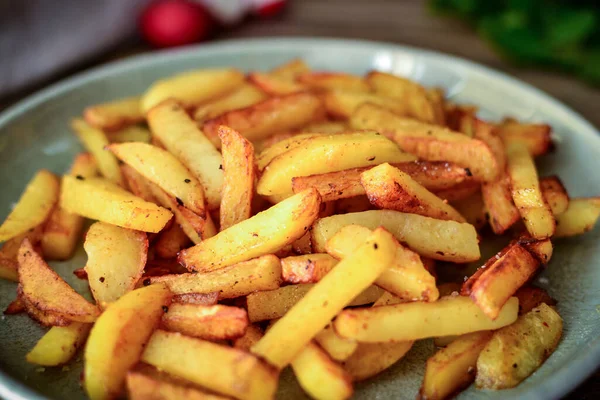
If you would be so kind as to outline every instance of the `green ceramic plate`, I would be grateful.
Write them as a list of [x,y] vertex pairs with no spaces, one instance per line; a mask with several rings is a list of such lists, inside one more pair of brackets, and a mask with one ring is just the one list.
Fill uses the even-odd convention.
[[[247,70],[266,70],[295,57],[303,57],[314,69],[343,71],[361,74],[372,69],[392,72],[426,84],[444,87],[454,100],[475,103],[482,107],[482,116],[493,119],[507,114],[528,121],[545,121],[553,126],[558,146],[555,153],[541,160],[542,175],[559,174],[572,196],[600,195],[600,137],[594,127],[570,109],[535,88],[476,64],[444,55],[393,45],[372,42],[308,39],[263,39],[259,40],[225,42],[140,56],[89,71],[52,86],[14,106],[0,116],[0,219],[4,219],[29,180],[39,168],[47,168],[59,174],[66,171],[74,154],[81,149],[68,127],[68,120],[80,114],[85,106],[119,97],[140,94],[154,80],[187,69],[232,66]],[[555,254],[548,268],[537,281],[559,300],[558,308],[566,323],[563,338],[557,350],[541,368],[517,388],[499,392],[469,389],[460,395],[461,399],[500,399],[504,398],[549,399],[563,396],[594,371],[600,364],[600,228],[576,239],[556,241]],[[81,360],[65,368],[38,368],[25,362],[25,355],[45,331],[24,315],[0,317],[0,393],[5,399],[85,399],[79,384]],[[421,382],[426,358],[434,351],[432,343],[425,341],[420,343],[399,363],[371,381],[357,385],[356,399],[414,399]],[[86,284],[72,276],[72,270],[85,265],[85,254],[82,248],[70,262],[53,264],[57,271],[78,290],[87,292]],[[288,371],[283,374],[278,399],[306,398]],[[2,281],[0,285],[0,309],[4,309],[15,295],[16,284]]]

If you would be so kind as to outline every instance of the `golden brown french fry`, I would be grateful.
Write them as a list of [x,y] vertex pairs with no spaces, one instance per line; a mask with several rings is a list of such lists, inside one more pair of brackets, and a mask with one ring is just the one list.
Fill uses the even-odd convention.
[[243,83],[241,86],[223,97],[217,99],[206,104],[201,105],[194,111],[194,118],[197,123],[202,123],[207,120],[217,117],[222,114],[230,111],[251,106],[261,101],[264,101],[268,96],[256,86],[250,83]]
[[[247,296],[247,303],[248,315],[251,322],[255,322],[280,318],[284,315],[314,287],[314,284],[299,284],[285,286],[271,290],[259,290]],[[379,298],[384,291],[376,286],[370,286],[362,292],[348,303],[347,306],[358,306],[372,303]]]
[[318,216],[320,205],[320,198],[316,190],[312,189],[298,194],[266,210],[219,233],[213,237],[207,239],[193,247],[180,252],[178,259],[188,270],[205,272],[214,270],[266,254],[273,253],[301,237],[308,229]]
[[292,94],[304,91],[307,89],[305,86],[294,81],[276,76],[272,74],[259,72],[253,72],[248,75],[248,80],[259,88],[264,92],[272,96],[280,96]]
[[338,364],[330,359],[326,352],[313,342],[309,342],[295,357],[291,362],[291,366],[298,381],[303,390],[313,398],[318,399],[322,399],[341,400],[350,398],[353,393],[353,389],[350,375]]
[[150,187],[151,183],[134,169],[128,165],[124,164],[120,166],[122,175],[123,176],[129,190],[132,193],[136,196],[144,200],[149,202],[158,204],[158,200],[154,196],[152,192]]
[[22,304],[25,312],[27,313],[30,318],[44,326],[48,327],[59,326],[63,327],[69,325],[73,322],[60,314],[52,311],[43,311],[38,308],[36,303],[23,296],[23,291],[21,285],[17,285],[17,297]]
[[137,368],[128,372],[126,380],[127,385],[128,397],[131,400],[178,400],[182,399],[191,400],[226,400],[229,398],[215,394],[206,392],[194,386],[188,381],[171,376],[163,372],[148,372],[149,366],[141,371]]
[[220,305],[172,304],[165,313],[162,318],[162,329],[181,333],[185,335],[213,341],[234,339],[243,336],[248,326],[248,318],[246,310],[236,307]]
[[173,295],[172,301],[173,303],[186,304],[209,305],[213,305],[217,304],[219,296],[219,292],[212,292],[208,293],[189,293],[177,294]]
[[324,107],[329,115],[335,118],[346,120],[351,117],[359,107],[364,104],[373,104],[377,106],[399,115],[409,115],[409,105],[402,100],[386,96],[376,93],[345,90],[336,89],[325,92],[323,96]]
[[505,143],[512,142],[518,142],[526,146],[530,153],[534,157],[539,156],[547,153],[552,150],[554,146],[551,137],[551,128],[549,125],[541,124],[525,124],[514,121],[508,121],[497,125],[497,133]]
[[478,305],[489,318],[494,319],[498,316],[503,306],[515,293],[537,270],[540,265],[539,261],[535,258],[523,247],[517,243],[513,243],[498,253],[489,260],[462,285],[461,294],[470,296],[474,303]]
[[472,196],[481,190],[481,184],[474,180],[469,180],[455,185],[447,189],[435,190],[434,194],[443,200],[450,202],[454,202],[464,200]]
[[240,399],[272,399],[277,387],[278,377],[277,371],[256,357],[244,351],[189,337],[176,333],[158,330],[151,336],[142,356],[143,361],[171,374],[181,377],[214,391]]
[[222,158],[220,153],[211,142],[198,128],[196,124],[176,101],[171,99],[163,102],[151,110],[147,116],[149,125],[152,131],[153,137],[159,139],[168,151],[180,160],[181,162],[203,185],[207,203],[210,210],[216,209],[220,206],[221,196],[221,190],[223,183]]
[[[42,253],[46,260],[65,260],[71,257],[74,251],[82,230],[84,220],[81,216],[67,212],[60,205],[56,205],[53,210],[44,226],[44,230],[41,240]],[[89,153],[81,153],[76,157],[69,173],[71,176],[87,178],[97,176],[97,169],[95,161]]]
[[346,225],[359,225],[372,229],[382,226],[389,230],[400,241],[419,254],[438,260],[457,262],[467,262],[479,260],[480,256],[477,234],[473,226],[469,224],[452,221],[442,221],[414,214],[408,214],[390,210],[373,210],[333,216],[317,220],[311,230],[311,238],[314,252],[325,252],[327,241]]
[[303,133],[315,133],[332,134],[346,132],[350,131],[349,127],[345,122],[339,121],[316,121],[318,122],[311,123],[305,126],[302,130]]
[[270,73],[271,74],[278,77],[283,79],[294,80],[298,76],[303,73],[309,72],[310,68],[302,59],[296,58],[290,61],[271,70]]
[[390,140],[374,132],[360,132],[356,133],[329,135],[322,135],[306,141],[294,148],[275,157],[265,168],[262,175],[257,184],[257,192],[262,195],[283,198],[293,195],[292,184],[292,178],[300,176],[305,176],[379,164],[383,162],[402,162],[414,160],[414,156],[403,152]]
[[33,246],[37,246],[42,238],[43,234],[43,224],[36,227],[5,242],[0,249],[0,278],[13,281],[18,282],[18,260],[19,248],[26,237]]
[[31,363],[44,366],[56,366],[64,364],[70,361],[86,340],[92,325],[87,323],[72,322],[70,325],[64,327],[58,326],[53,327],[39,340],[31,351],[26,356],[26,360]]
[[350,125],[356,129],[376,129],[383,134],[389,137],[400,146],[403,150],[416,155],[420,158],[429,161],[448,161],[469,169],[473,176],[483,181],[492,181],[496,179],[500,172],[499,166],[494,154],[487,143],[478,139],[474,139],[440,126],[424,123],[413,119],[400,117],[385,109],[371,104],[364,104],[355,111],[350,120]]
[[296,81],[311,89],[324,90],[337,90],[335,89],[361,92],[369,92],[371,89],[366,81],[361,77],[349,74],[337,72],[306,72],[297,76]]
[[[292,186],[294,193],[313,187],[317,189],[321,195],[323,201],[329,201],[363,195],[365,191],[360,181],[360,175],[373,167],[367,167],[348,169],[340,171],[292,178]],[[390,164],[408,175],[414,180],[429,190],[439,190],[451,188],[460,183],[472,180],[464,168],[445,162],[410,161]]]
[[550,260],[553,254],[553,246],[550,238],[548,238],[541,240],[531,238],[528,234],[523,234],[516,242],[530,252],[532,256],[538,260],[545,267]]
[[[342,261],[320,281],[276,323],[271,328],[259,342],[250,351],[264,358],[274,366],[282,368],[289,364],[308,342],[326,326],[337,313],[341,310],[355,297],[372,283],[382,271],[388,268],[394,259],[395,251],[395,245],[393,237],[385,229],[377,228],[365,243],[359,246],[353,254]],[[370,263],[372,267],[365,269],[363,263]]]
[[398,76],[378,71],[372,71],[367,75],[366,80],[376,93],[381,95],[400,100],[406,104],[407,111],[407,115],[423,122],[436,123],[436,113],[433,105],[425,89],[420,85],[408,79]]
[[59,183],[55,175],[46,170],[41,169],[36,174],[27,185],[18,202],[0,226],[0,243],[8,240],[22,234],[44,222],[50,214],[58,199]]
[[70,286],[52,269],[46,263],[34,249],[28,239],[24,239],[20,248],[18,258],[19,265],[18,269],[20,290],[20,297],[35,306],[40,312],[54,314],[70,321],[81,322],[94,322],[100,313],[97,307],[86,300]]
[[479,355],[483,349],[492,337],[492,332],[486,331],[467,334],[456,339],[446,347],[438,351],[431,357],[427,361],[425,375],[418,397],[420,399],[428,399],[435,400],[447,398],[461,389],[469,385],[475,378],[476,366]]
[[354,381],[361,381],[376,375],[391,366],[399,360],[411,349],[413,342],[410,341],[406,342],[374,343],[360,343],[354,352],[343,364],[344,369],[349,373]]
[[85,348],[84,359],[83,385],[86,392],[92,400],[118,398],[124,389],[127,371],[140,360],[145,344],[158,324],[163,313],[163,307],[167,307],[170,303],[171,294],[164,285],[155,285],[139,289],[128,293],[104,311],[93,326]]
[[88,259],[85,269],[92,294],[98,305],[104,308],[110,303],[114,302],[128,292],[134,289],[142,275],[147,261],[148,241],[145,233],[119,227],[101,222],[96,222],[91,226],[86,234],[84,246]]
[[274,159],[278,156],[288,151],[296,148],[313,138],[321,136],[319,133],[302,133],[304,134],[293,135],[270,145],[264,148],[256,158],[256,163],[259,170],[261,171]]
[[105,133],[101,130],[90,126],[84,121],[80,119],[75,119],[71,121],[71,127],[75,132],[83,145],[93,156],[96,161],[100,173],[107,179],[121,186],[125,185],[122,177],[117,159],[111,152],[104,148],[109,145],[109,141]]
[[177,158],[167,151],[145,143],[122,143],[109,145],[108,149],[122,161],[130,166],[147,179],[160,187],[169,194],[179,199],[189,209],[201,217],[205,216],[205,199],[202,184],[185,167]]
[[166,259],[176,258],[178,252],[185,248],[189,247],[191,243],[189,238],[178,223],[173,223],[170,227],[162,231],[160,235],[153,245],[156,256]]
[[461,215],[455,209],[422,186],[405,173],[387,163],[383,163],[361,174],[361,182],[371,203],[381,208],[416,214],[443,220],[453,220],[459,222],[466,222],[465,218]]
[[150,143],[151,139],[151,133],[147,127],[139,125],[131,125],[113,132],[107,132],[106,135],[110,143],[118,143],[135,142]]
[[467,198],[452,202],[451,204],[466,220],[469,223],[479,230],[485,226],[487,222],[486,208],[482,197],[482,193],[479,191]]
[[446,126],[446,120],[445,109],[446,103],[444,90],[438,87],[426,89],[427,97],[433,108],[435,118],[434,122],[439,125]]
[[333,326],[329,324],[315,336],[314,340],[326,351],[333,360],[339,361],[343,361],[349,358],[357,348],[359,343],[351,339],[342,338],[334,331]]
[[543,197],[550,207],[554,216],[561,214],[567,210],[569,203],[569,196],[565,188],[560,179],[556,176],[548,176],[540,179],[539,183],[541,192]]
[[480,388],[493,389],[502,389],[514,387],[530,375],[552,354],[559,342],[562,335],[563,322],[559,314],[552,308],[542,302],[540,306],[523,315],[513,324],[496,331],[481,353],[477,361],[477,369],[476,386]]
[[[403,300],[410,301],[434,301],[438,299],[439,294],[434,277],[425,269],[419,255],[396,242],[397,249],[393,263],[388,269],[382,272],[374,283],[380,287]],[[357,225],[349,225],[344,227],[329,240],[326,245],[327,252],[333,256],[342,259],[351,255],[357,245],[365,241],[372,232],[367,228]]]
[[172,213],[167,210],[152,203],[143,200],[135,196],[118,186],[101,178],[87,178],[82,180],[69,176],[63,176],[60,200],[60,206],[68,212],[126,228],[147,232],[159,232],[172,217]]
[[557,217],[557,228],[555,234],[556,238],[573,236],[582,234],[591,230],[600,216],[600,198],[597,197],[593,198],[580,198],[570,199],[568,209]]
[[489,319],[470,298],[461,296],[450,296],[434,302],[411,302],[379,307],[347,309],[341,312],[334,322],[334,328],[340,336],[357,340],[361,342],[374,342],[407,341],[439,336],[459,335],[477,331],[497,329],[512,323],[517,319],[518,309],[518,298],[512,298],[508,300],[495,320]]
[[278,288],[281,282],[281,266],[278,258],[273,255],[266,255],[258,258],[236,264],[230,267],[206,273],[165,275],[157,277],[145,278],[144,285],[148,283],[163,283],[167,285],[173,294],[196,293],[208,293],[219,292],[219,299],[233,298],[247,295],[253,292],[271,290]]
[[224,184],[222,190],[222,196],[220,210],[220,230],[222,231],[240,222],[248,219],[251,215],[251,208],[254,191],[255,174],[254,157],[254,148],[252,144],[235,130],[225,126],[221,126],[218,130],[219,137],[222,143],[223,166],[224,172]]
[[299,93],[278,97],[274,97],[246,108],[238,110],[233,110],[213,119],[206,121],[203,126],[203,131],[213,142],[218,144],[218,127],[223,124],[237,131],[252,142],[263,139],[277,132],[292,130],[299,128],[314,120],[321,118],[322,112],[321,100],[315,95],[307,93]]
[[88,124],[96,128],[106,131],[114,131],[129,125],[144,121],[144,116],[141,110],[140,103],[140,97],[130,97],[86,107],[84,111],[84,118]]
[[520,217],[519,211],[514,204],[511,191],[511,186],[510,177],[504,172],[501,177],[495,181],[482,184],[481,188],[483,198],[489,218],[489,222],[495,234],[502,234],[517,222]]
[[234,340],[233,347],[250,352],[250,348],[264,336],[263,330],[256,324],[249,324],[243,336],[240,337]]
[[230,68],[225,68],[221,69],[203,69],[185,72],[154,82],[143,95],[141,99],[141,109],[146,114],[150,109],[167,99],[171,98],[175,99],[185,107],[189,109],[211,100],[219,97],[231,92],[240,86],[244,80],[244,76],[242,72],[236,69]]
[[507,145],[508,169],[508,174],[511,181],[511,191],[514,202],[530,235],[534,238],[541,239],[549,237],[554,234],[556,225],[554,217],[550,208],[543,197],[540,187],[537,173],[532,156],[524,145],[518,142],[509,142]]
[[282,275],[283,281],[294,284],[305,283],[315,283],[322,279],[337,263],[337,260],[328,254],[318,253],[287,257],[281,259],[282,269]]

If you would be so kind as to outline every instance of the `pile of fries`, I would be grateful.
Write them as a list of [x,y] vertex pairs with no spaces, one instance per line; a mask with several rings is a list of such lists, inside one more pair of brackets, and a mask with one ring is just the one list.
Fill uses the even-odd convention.
[[[26,312],[34,320],[50,328],[26,357],[28,362],[50,367],[69,363],[79,348],[84,348],[83,387],[91,399],[115,399],[126,393],[132,399],[270,399],[275,396],[280,371],[290,365],[302,389],[314,399],[347,399],[353,395],[353,382],[368,379],[400,361],[417,340],[433,338],[438,349],[427,361],[419,399],[445,399],[475,381],[477,388],[500,389],[516,386],[536,370],[555,349],[562,335],[562,320],[550,295],[530,282],[551,260],[554,238],[578,235],[592,229],[600,214],[600,198],[570,198],[557,176],[539,178],[534,160],[553,149],[550,126],[507,119],[497,124],[478,119],[476,106],[452,104],[441,90],[378,71],[362,77],[332,72],[315,72],[299,59],[268,72],[243,73],[232,68],[191,71],[156,82],[141,96],[90,106],[71,126],[87,152],[77,155],[70,170],[61,178],[43,169],[35,175],[0,229],[0,277],[18,282],[16,299],[4,313]],[[67,284],[46,262],[70,259],[86,225],[83,247],[89,259],[74,274],[89,282],[93,304]],[[473,261],[483,265],[464,282],[445,281],[436,275],[436,266],[448,270]],[[481,261],[480,240],[493,234],[506,236],[506,247],[488,261]]]

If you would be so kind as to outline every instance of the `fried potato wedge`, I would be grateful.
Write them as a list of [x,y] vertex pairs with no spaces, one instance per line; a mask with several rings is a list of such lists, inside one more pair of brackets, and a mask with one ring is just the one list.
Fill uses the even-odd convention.
[[517,319],[518,309],[518,298],[512,298],[505,304],[497,318],[493,320],[485,315],[478,306],[467,297],[459,296],[452,296],[433,302],[414,302],[369,308],[362,308],[348,309],[341,312],[334,322],[334,328],[340,336],[357,340],[361,342],[374,342],[407,341],[439,336],[459,335],[477,331],[497,329],[512,323]]
[[[65,260],[71,257],[74,251],[82,230],[84,220],[81,216],[68,212],[58,205],[53,210],[44,226],[44,230],[41,240],[42,253],[46,260]],[[82,153],[76,157],[69,173],[71,176],[87,178],[97,176],[97,170],[95,162],[92,156],[88,153]]]
[[63,327],[69,325],[74,322],[66,318],[62,315],[53,311],[40,310],[34,300],[30,300],[23,295],[23,289],[21,283],[17,287],[17,297],[22,304],[25,311],[32,320],[36,321],[42,325],[48,327],[59,326]]
[[314,399],[329,399],[334,400],[349,399],[353,393],[353,389],[350,375],[338,364],[331,359],[324,350],[312,342],[309,342],[295,357],[291,363],[291,367],[302,389]]
[[272,399],[277,388],[278,376],[277,371],[256,357],[244,351],[185,336],[178,333],[157,330],[150,339],[142,356],[143,361],[171,374],[185,379],[214,391],[220,393],[240,399]]
[[279,97],[274,97],[246,108],[228,112],[216,118],[206,121],[203,126],[203,131],[214,143],[218,143],[218,127],[223,124],[237,131],[251,141],[261,140],[275,133],[299,128],[312,121],[322,118],[322,102],[317,96],[307,93],[298,93]]
[[409,105],[404,101],[375,93],[344,90],[329,90],[323,94],[323,100],[326,111],[331,116],[338,119],[346,120],[350,118],[361,105],[366,104],[372,104],[387,110],[395,114],[402,115],[409,115]]
[[152,108],[165,100],[171,98],[175,99],[187,109],[193,108],[201,104],[229,93],[241,86],[244,81],[244,75],[241,71],[231,68],[225,68],[221,69],[205,69],[185,72],[154,82],[143,95],[141,99],[141,109],[145,114]]
[[121,167],[121,172],[128,187],[130,192],[136,196],[148,202],[154,203],[158,203],[158,201],[153,194],[151,188],[151,184],[148,180],[129,165],[123,164]]
[[542,302],[542,304],[523,315],[513,324],[496,331],[481,353],[477,361],[477,369],[476,386],[480,388],[493,389],[502,389],[514,387],[530,375],[552,354],[559,342],[562,335],[563,322],[559,314],[552,308]]
[[303,85],[294,81],[276,76],[272,74],[259,72],[253,72],[248,75],[248,80],[259,88],[264,92],[272,96],[283,96],[305,91],[308,88]]
[[55,175],[46,170],[41,169],[36,174],[27,185],[18,202],[0,226],[0,242],[3,242],[22,234],[34,228],[44,222],[50,214],[58,199],[59,187],[59,182]]
[[367,75],[366,80],[376,93],[381,95],[400,100],[406,104],[406,114],[411,117],[424,122],[432,123],[436,123],[436,112],[426,90],[420,85],[408,79],[398,76],[378,71],[372,71]]
[[163,316],[161,325],[162,329],[181,333],[185,335],[213,341],[218,340],[228,340],[238,338],[243,336],[248,326],[248,318],[246,310],[242,308],[220,305],[172,304]]
[[[273,320],[282,317],[314,287],[314,284],[299,284],[285,286],[271,290],[259,291],[252,293],[247,296],[247,305],[248,315],[251,322],[255,322],[267,320]],[[368,304],[375,302],[382,294],[383,290],[376,286],[369,286],[345,306],[356,306]]]
[[462,285],[461,294],[470,296],[474,303],[478,305],[489,318],[494,319],[498,316],[504,305],[519,288],[524,285],[537,270],[541,263],[528,251],[517,243],[513,243],[489,260]]
[[[379,274],[390,266],[395,256],[395,242],[391,234],[383,229],[378,227],[365,243],[359,246],[353,254],[343,260],[319,282],[280,319],[268,330],[263,338],[252,347],[251,351],[265,359],[278,368],[282,368],[289,364],[294,358],[331,320],[338,313],[355,297],[373,283]],[[364,269],[364,263],[369,263],[372,268]]]
[[104,148],[109,145],[109,141],[106,135],[102,130],[93,127],[89,125],[84,121],[80,119],[75,119],[71,121],[71,127],[75,132],[83,145],[93,156],[96,161],[100,173],[107,179],[121,186],[125,185],[120,170],[119,165],[116,157],[109,151]]
[[305,86],[313,90],[337,90],[335,89],[359,92],[368,92],[372,90],[365,80],[361,77],[349,74],[336,72],[306,72],[297,76],[296,81]]
[[54,271],[46,263],[34,249],[29,240],[24,239],[19,251],[18,262],[19,282],[21,289],[21,298],[25,299],[41,312],[52,313],[71,321],[88,323],[94,322],[100,313],[97,307],[86,300],[70,286]]
[[144,143],[122,143],[107,146],[120,160],[129,165],[148,180],[154,183],[171,195],[179,199],[189,209],[201,217],[205,216],[205,199],[202,185],[175,156],[163,149]]
[[69,362],[86,340],[92,325],[85,323],[73,322],[69,325],[64,327],[54,326],[39,340],[31,351],[26,356],[26,360],[30,363],[45,366],[58,366]]
[[219,292],[219,299],[233,298],[247,295],[256,291],[265,291],[277,289],[281,282],[281,267],[279,259],[273,255],[267,255],[236,264],[229,267],[206,273],[167,275],[149,278],[148,283],[165,283],[174,294],[197,293],[206,293]]
[[223,165],[224,173],[224,184],[222,190],[222,196],[220,208],[220,231],[224,230],[244,220],[250,219],[252,201],[254,193],[255,172],[254,151],[254,147],[250,142],[237,132],[225,126],[220,126],[218,131],[222,144]]
[[149,129],[144,126],[140,125],[131,125],[113,132],[105,133],[110,143],[120,143],[135,142],[150,143],[151,139],[151,133]]
[[319,253],[296,256],[292,256],[281,259],[282,271],[282,277],[284,282],[295,284],[304,283],[315,283],[322,279],[337,263],[338,261],[328,254]]
[[361,174],[361,182],[371,203],[379,208],[396,210],[402,212],[417,214],[441,220],[453,220],[459,222],[466,222],[465,218],[452,207],[422,186],[405,173],[387,163],[383,163]]
[[571,199],[567,210],[556,217],[557,227],[555,234],[556,238],[580,235],[593,229],[600,215],[600,198],[581,198]]
[[[394,260],[390,268],[382,272],[374,283],[380,287],[403,300],[410,301],[434,301],[438,299],[439,294],[434,277],[425,269],[419,255],[396,242],[396,252]],[[326,245],[327,252],[333,256],[342,259],[351,255],[357,245],[365,241],[372,233],[370,229],[357,225],[349,225],[344,227],[329,240]]]
[[220,205],[221,199],[221,190],[223,183],[222,157],[220,153],[205,135],[200,131],[195,123],[180,105],[171,99],[163,102],[151,110],[147,116],[149,125],[152,131],[153,137],[158,139],[170,153],[174,155],[202,184],[209,210],[217,209]]
[[84,111],[84,119],[90,125],[104,131],[114,131],[129,125],[145,121],[140,105],[140,97],[135,97],[130,97],[86,107]]
[[480,258],[480,254],[476,230],[470,224],[438,220],[414,214],[408,214],[390,210],[373,210],[369,211],[337,215],[317,220],[313,226],[311,232],[312,245],[315,252],[325,252],[327,241],[346,225],[359,225],[372,229],[382,226],[389,230],[397,239],[419,254],[433,259],[454,262],[466,262],[475,261]]
[[159,232],[172,217],[172,213],[166,209],[141,199],[118,186],[100,178],[77,179],[76,177],[64,176],[62,182],[60,201],[60,206],[68,212],[96,220],[130,229],[146,232]]
[[197,123],[202,123],[205,121],[216,117],[227,112],[251,106],[262,101],[266,100],[268,96],[256,86],[250,83],[244,83],[232,92],[222,97],[208,103],[199,106],[194,113],[194,118]]
[[352,355],[344,361],[343,366],[345,370],[349,373],[353,381],[361,381],[377,375],[397,362],[411,349],[413,342],[409,341],[406,342],[374,343],[360,343]]
[[511,191],[514,202],[529,233],[533,238],[540,239],[549,237],[554,234],[556,225],[554,217],[550,208],[543,196],[541,191],[536,168],[532,157],[525,146],[517,142],[509,142],[507,146],[508,168],[508,172],[511,182]]
[[355,129],[376,129],[383,134],[389,137],[405,151],[412,153],[422,159],[430,161],[447,161],[469,169],[473,176],[483,181],[492,181],[496,179],[500,172],[499,166],[494,154],[487,143],[478,139],[473,139],[464,135],[436,125],[424,123],[413,119],[398,116],[383,108],[370,104],[364,104],[357,109],[350,118],[350,126]]
[[270,73],[271,74],[278,77],[283,79],[294,80],[296,79],[296,77],[304,73],[310,72],[310,67],[302,59],[296,58],[290,61],[271,70]]
[[[318,189],[323,201],[331,201],[344,198],[348,198],[365,194],[365,190],[361,184],[360,179],[361,174],[373,167],[354,168],[339,171],[292,178],[292,187],[294,194],[311,187]],[[392,163],[392,166],[407,174],[415,181],[429,190],[438,190],[447,189],[463,182],[471,180],[466,169],[446,162],[408,161],[410,162]]]
[[514,121],[508,121],[498,125],[496,131],[498,135],[505,143],[512,142],[517,142],[521,143],[528,149],[530,154],[534,157],[546,154],[553,149],[553,144],[551,136],[551,126],[543,124],[525,124]]
[[176,258],[177,254],[183,249],[188,247],[191,243],[189,238],[178,223],[174,223],[167,229],[162,231],[160,235],[153,245],[156,256],[166,259]]
[[215,394],[206,392],[192,385],[188,381],[171,376],[163,372],[154,372],[150,374],[145,371],[140,371],[136,370],[128,371],[126,379],[128,396],[129,400],[178,400],[182,399],[191,400],[226,400],[229,398]]
[[431,357],[427,361],[424,379],[419,394],[418,398],[434,400],[447,398],[461,389],[469,385],[475,378],[475,369],[479,355],[483,349],[490,340],[493,332],[483,331],[460,336],[446,347],[439,350]]
[[86,235],[84,246],[87,256],[87,263],[85,267],[91,292],[98,305],[104,308],[135,288],[143,273],[146,264],[149,243],[145,233],[119,227],[101,222],[96,222],[89,229]]
[[180,252],[178,261],[189,270],[204,272],[211,271],[266,254],[275,252],[299,238],[305,233],[317,217],[320,207],[320,198],[316,190],[310,189],[296,195],[248,219],[226,229],[214,236],[205,240],[193,247]]
[[342,338],[334,331],[333,326],[329,324],[315,336],[314,340],[322,347],[333,360],[339,361],[343,361],[349,358],[355,351],[359,344],[355,341],[351,339]]
[[89,338],[85,347],[84,358],[83,387],[91,400],[118,398],[124,389],[127,371],[137,363],[140,359],[146,343],[157,326],[163,313],[163,307],[169,306],[171,299],[171,293],[165,285],[153,285],[127,293],[103,312],[92,328]]
[[383,162],[397,162],[414,161],[414,156],[403,152],[390,140],[374,132],[360,132],[346,134],[324,135],[311,139],[292,149],[274,158],[265,168],[262,175],[257,184],[257,192],[262,195],[269,196],[276,195],[282,199],[293,195],[292,184],[292,178],[302,176],[338,171],[353,168],[379,164]]
[[519,220],[520,214],[513,201],[511,189],[511,184],[510,177],[504,172],[500,178],[492,182],[484,183],[481,188],[484,202],[489,218],[489,222],[492,229],[496,234],[503,234]]
[[249,324],[245,332],[242,336],[238,338],[233,341],[233,347],[250,352],[250,348],[261,339],[264,335],[263,330],[256,324]]
[[278,156],[286,152],[294,149],[313,138],[321,136],[323,135],[319,133],[300,133],[302,134],[293,135],[270,145],[264,148],[256,158],[256,164],[260,172],[274,159]]
[[554,216],[556,216],[566,211],[569,204],[569,196],[565,188],[560,179],[556,176],[547,177],[541,178],[539,182],[541,192],[543,197],[550,207]]
[[19,249],[24,239],[28,239],[29,241],[34,247],[40,244],[43,234],[43,224],[42,224],[24,233],[7,240],[0,249],[0,278],[13,281],[18,282],[18,259]]

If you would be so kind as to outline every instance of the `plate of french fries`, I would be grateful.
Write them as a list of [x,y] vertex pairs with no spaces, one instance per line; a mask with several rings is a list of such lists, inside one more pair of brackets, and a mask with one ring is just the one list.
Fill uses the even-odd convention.
[[318,399],[560,398],[598,368],[600,361],[600,229],[595,226],[600,214],[600,137],[595,129],[575,113],[538,90],[484,67],[443,55],[384,44],[351,41],[286,39],[230,42],[137,57],[81,74],[35,95],[0,115],[0,309],[0,398],[19,399]]

